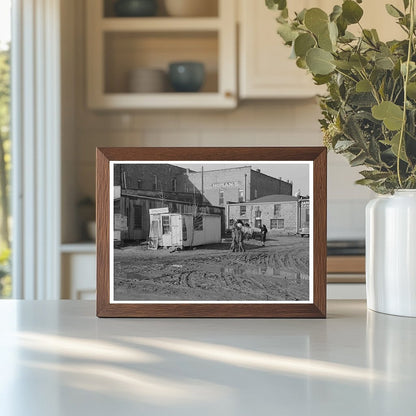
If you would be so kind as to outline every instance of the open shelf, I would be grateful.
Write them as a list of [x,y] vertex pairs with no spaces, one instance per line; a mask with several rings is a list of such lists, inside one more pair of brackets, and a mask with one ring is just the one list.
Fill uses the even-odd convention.
[[[235,108],[237,104],[235,3],[228,0],[212,0],[217,10],[214,16],[192,17],[169,17],[159,3],[159,14],[154,17],[114,17],[113,0],[90,0],[86,3],[87,11],[87,78],[88,107],[96,110],[143,109],[167,109],[171,108],[184,109],[224,109]],[[175,92],[168,82],[156,93],[137,93],[129,87],[129,75],[133,70],[148,69],[163,70],[167,76],[170,63],[184,61],[202,62],[205,69],[205,81],[199,92],[185,93]],[[153,91],[157,88],[152,89],[146,85],[141,91]]]
[[213,17],[184,18],[168,17],[142,18],[116,18],[110,18],[102,19],[101,24],[102,30],[108,32],[115,31],[119,32],[124,31],[150,32],[180,31],[192,31],[196,32],[201,31],[209,31],[218,30],[220,27],[220,19]]

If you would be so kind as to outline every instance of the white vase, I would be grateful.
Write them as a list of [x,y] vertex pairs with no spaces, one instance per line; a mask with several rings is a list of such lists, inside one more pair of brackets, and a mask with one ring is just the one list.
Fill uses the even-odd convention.
[[368,308],[378,312],[403,316],[416,317],[416,190],[397,190],[393,196],[380,196],[367,204],[366,211],[366,276],[367,304]]

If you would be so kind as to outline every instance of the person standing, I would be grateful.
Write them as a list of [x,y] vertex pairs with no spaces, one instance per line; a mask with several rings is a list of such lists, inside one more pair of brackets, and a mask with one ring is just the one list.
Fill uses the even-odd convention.
[[261,232],[262,246],[265,246],[266,238],[266,237],[268,230],[264,223],[261,228]]

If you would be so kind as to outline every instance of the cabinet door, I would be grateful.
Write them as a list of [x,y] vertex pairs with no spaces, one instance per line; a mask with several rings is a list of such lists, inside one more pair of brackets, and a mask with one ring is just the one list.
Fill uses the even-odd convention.
[[[275,19],[277,12],[268,10],[263,0],[238,0],[240,23],[239,74],[240,98],[303,98],[326,92],[324,87],[318,87],[314,85],[310,75],[304,70],[298,68],[294,60],[290,59],[291,49],[284,45],[282,40],[277,34],[277,24]],[[402,38],[404,34],[391,16],[387,14],[384,3],[379,0],[366,0],[361,5],[364,10],[364,16],[361,23],[364,27],[377,29],[381,39],[385,41],[395,38]],[[329,13],[335,4],[342,4],[341,0],[299,0],[288,4],[291,11],[299,11],[304,8],[319,7]],[[402,0],[393,0],[388,2],[396,5],[399,9],[403,8]],[[360,30],[357,24],[349,27],[350,31],[358,34]]]
[[[240,76],[239,85],[241,98],[299,98],[312,97],[319,93],[322,89],[314,85],[310,74],[296,66],[295,61],[289,58],[292,50],[283,44],[282,40],[277,34],[276,12],[268,10],[263,1],[239,0],[240,26],[240,45],[239,52]],[[295,5],[297,11],[307,7],[320,7],[330,10],[324,5],[330,0],[298,0]]]

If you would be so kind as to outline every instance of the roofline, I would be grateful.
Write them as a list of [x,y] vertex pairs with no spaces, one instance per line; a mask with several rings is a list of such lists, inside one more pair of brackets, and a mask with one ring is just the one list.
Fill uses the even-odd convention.
[[[204,173],[211,172],[220,171],[236,169],[251,168],[249,169],[253,170],[252,167],[253,166],[248,165],[242,166],[230,168],[217,169],[207,170],[204,169]],[[189,172],[192,173],[200,173],[203,171],[199,170],[197,171]]]
[[259,173],[256,169],[250,169],[255,172],[271,178],[276,180],[280,180],[278,181],[286,183],[292,186],[293,188],[293,183],[291,183],[288,181],[271,176],[260,171]]
[[279,201],[260,201],[256,202],[254,201],[242,202],[230,203],[226,203],[227,207],[228,205],[231,206],[247,205],[251,204],[254,205],[270,203],[276,203],[293,202],[297,202],[300,200],[294,199],[293,200]]

